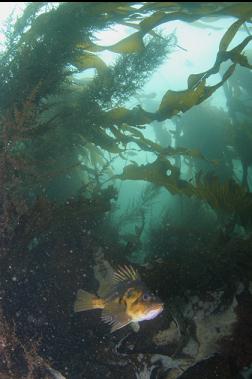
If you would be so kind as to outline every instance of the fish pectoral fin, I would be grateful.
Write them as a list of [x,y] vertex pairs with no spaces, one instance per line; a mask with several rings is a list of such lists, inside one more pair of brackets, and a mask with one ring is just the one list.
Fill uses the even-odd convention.
[[95,309],[100,309],[104,308],[102,299],[100,299],[96,296],[88,292],[81,289],[77,292],[75,303],[74,301],[74,312],[78,312]]
[[113,323],[112,327],[110,331],[112,333],[117,330],[118,330],[127,325],[132,321],[130,320],[128,321],[123,323],[121,322],[117,322]]
[[111,305],[106,305],[102,312],[102,318],[103,322],[108,323],[106,324],[112,325],[111,332],[112,333],[117,330],[127,325],[132,321],[131,317],[126,314],[124,307],[122,307],[118,304],[113,304]]
[[134,332],[138,332],[140,328],[140,326],[138,322],[133,322],[132,321],[131,326],[134,331]]

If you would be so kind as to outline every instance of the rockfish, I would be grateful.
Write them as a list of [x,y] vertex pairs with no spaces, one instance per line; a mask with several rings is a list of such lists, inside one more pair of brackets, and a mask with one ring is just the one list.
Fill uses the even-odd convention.
[[98,292],[100,296],[99,297],[81,289],[77,291],[77,296],[74,305],[74,311],[78,312],[96,309],[102,309],[102,313],[101,317],[104,322],[112,325],[111,332],[113,332],[131,323],[135,330],[140,328],[137,322],[152,319],[162,312],[163,308],[163,305],[156,295],[155,295],[146,288],[137,271],[132,266],[128,266],[124,266],[115,271],[109,266],[112,270],[109,277],[111,282],[101,281],[99,277],[100,273],[97,273],[97,278],[103,286]]

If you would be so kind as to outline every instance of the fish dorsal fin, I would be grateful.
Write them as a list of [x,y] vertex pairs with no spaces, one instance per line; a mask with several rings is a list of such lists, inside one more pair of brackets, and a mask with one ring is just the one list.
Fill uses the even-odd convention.
[[119,266],[117,270],[115,271],[114,271],[112,280],[114,281],[112,282],[117,284],[119,282],[131,280],[135,280],[140,279],[140,277],[137,271],[130,265],[129,266],[125,265],[123,266]]
[[114,271],[112,267],[109,262],[102,258],[98,259],[100,260],[96,259],[96,264],[94,268],[94,274],[99,283],[99,287],[97,293],[100,297],[104,298],[110,290],[111,288],[111,284],[113,276]]

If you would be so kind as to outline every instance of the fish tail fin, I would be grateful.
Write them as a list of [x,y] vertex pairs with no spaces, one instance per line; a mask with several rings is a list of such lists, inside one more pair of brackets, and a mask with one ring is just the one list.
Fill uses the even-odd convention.
[[90,293],[81,289],[77,291],[77,294],[76,299],[74,303],[74,312],[78,312],[90,310],[95,309],[100,309],[104,308],[103,300]]

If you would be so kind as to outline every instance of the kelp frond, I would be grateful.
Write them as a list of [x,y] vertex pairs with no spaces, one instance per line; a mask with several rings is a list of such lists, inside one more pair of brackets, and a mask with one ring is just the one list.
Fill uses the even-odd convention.
[[251,219],[252,209],[252,195],[247,190],[247,189],[237,183],[232,179],[221,181],[215,174],[210,174],[203,176],[202,173],[198,173],[196,177],[195,192],[196,196],[208,202],[208,203],[213,209],[222,211],[228,213],[243,217],[246,215]]
[[180,179],[180,170],[167,159],[160,155],[154,162],[149,164],[138,166],[135,164],[131,164],[123,168],[123,173],[120,175],[116,175],[115,178],[119,178],[125,180],[142,180],[150,182],[160,187],[164,187],[173,194],[184,194],[189,196],[193,195],[194,191],[193,185],[184,180]]

